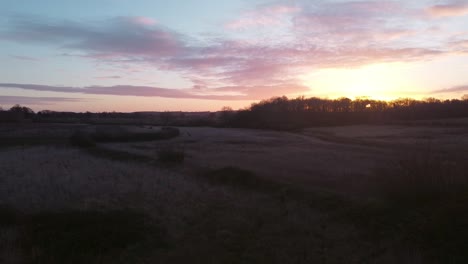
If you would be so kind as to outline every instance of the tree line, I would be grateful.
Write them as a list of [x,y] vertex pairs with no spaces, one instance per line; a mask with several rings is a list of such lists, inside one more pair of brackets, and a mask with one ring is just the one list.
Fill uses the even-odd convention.
[[417,100],[409,98],[405,98],[389,101],[375,100],[363,97],[352,100],[348,98],[328,99],[313,97],[309,98],[303,97],[292,99],[283,96],[260,101],[245,109],[236,112],[224,113],[224,121],[226,125],[236,127],[259,128],[286,130],[295,129],[313,126],[363,124],[370,123],[374,124],[427,119],[435,119],[468,117],[468,98],[463,97],[463,100],[454,99],[448,100],[441,100],[434,98],[430,98],[423,100]]
[[242,110],[234,111],[229,107],[225,107],[216,113],[210,113],[199,116],[187,116],[181,112],[176,116],[171,112],[151,113],[141,112],[131,113],[109,112],[96,113],[86,112],[82,113],[68,112],[59,112],[43,110],[36,113],[28,107],[16,105],[4,112],[0,107],[0,113],[8,112],[38,122],[104,122],[108,120],[115,120],[115,122],[123,122],[150,123],[154,125],[193,126],[214,126],[290,130],[308,127],[334,125],[373,124],[385,124],[403,121],[468,117],[468,95],[461,99],[441,100],[434,98],[419,100],[408,98],[403,98],[391,101],[374,100],[366,97],[357,98],[353,100],[348,98],[328,99],[313,97],[307,98],[302,96],[292,99],[282,96],[260,101]]

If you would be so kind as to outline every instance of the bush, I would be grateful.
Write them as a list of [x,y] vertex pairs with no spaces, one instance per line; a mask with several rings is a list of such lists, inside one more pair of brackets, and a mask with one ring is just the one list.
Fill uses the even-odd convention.
[[69,140],[71,144],[72,145],[78,147],[85,148],[89,148],[94,147],[97,145],[96,144],[92,137],[88,134],[83,131],[77,131],[73,133]]
[[180,163],[184,162],[185,156],[185,152],[182,150],[177,150],[173,148],[165,148],[158,151],[158,160],[165,163]]
[[430,151],[425,152],[418,152],[414,153],[408,158],[400,160],[392,168],[379,171],[380,176],[384,176],[381,185],[382,194],[390,201],[407,203],[410,202],[420,203],[438,199],[445,196],[452,195],[464,190],[468,189],[468,176],[466,176],[466,165],[464,161],[456,158],[442,157]]
[[201,175],[211,182],[217,184],[223,184],[232,186],[253,188],[254,189],[260,189],[268,187],[274,187],[273,184],[257,176],[253,172],[233,166],[230,166],[208,171]]
[[379,178],[382,177],[380,189],[383,201],[376,206],[363,209],[356,221],[362,225],[372,233],[378,235],[399,236],[406,242],[422,250],[425,258],[434,260],[438,263],[467,263],[468,255],[465,250],[468,246],[466,239],[468,232],[466,225],[468,221],[468,182],[466,157],[450,157],[445,155],[440,151],[435,152],[428,149],[416,151],[405,158],[397,162],[393,167],[377,171]]
[[21,219],[21,215],[18,211],[13,209],[9,207],[4,207],[0,206],[0,228],[3,227],[7,227],[17,225],[20,219]]
[[180,134],[180,130],[178,128],[172,127],[162,127],[160,133],[163,139],[167,139],[179,136]]
[[36,214],[30,216],[26,225],[26,236],[25,249],[35,253],[32,257],[32,263],[102,263],[103,259],[121,259],[123,253],[131,249],[133,253],[140,257],[142,253],[139,249],[144,250],[149,246],[153,248],[160,248],[168,246],[165,240],[166,236],[164,230],[157,226],[144,214],[131,211],[111,211],[107,212],[89,211],[66,211],[62,212],[44,212]]
[[143,133],[139,132],[140,133],[135,133],[124,131],[115,131],[111,130],[107,131],[100,131],[92,135],[92,139],[98,142],[125,142],[146,141],[161,140],[170,139],[179,136],[180,132],[178,128],[168,127],[163,127],[158,131],[149,133],[147,132]]

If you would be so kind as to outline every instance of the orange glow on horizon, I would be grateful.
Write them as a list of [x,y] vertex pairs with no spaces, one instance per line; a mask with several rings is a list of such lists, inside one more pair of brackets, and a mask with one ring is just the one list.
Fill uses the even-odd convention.
[[381,64],[376,64],[355,68],[331,68],[320,70],[310,74],[301,76],[304,84],[310,87],[311,91],[307,96],[329,97],[333,98],[346,97],[353,99],[361,97],[367,97],[371,99],[390,101],[395,99],[408,97],[416,99],[427,97],[427,93],[424,97],[424,92],[415,90],[418,85],[411,78],[407,78],[408,70],[411,66],[407,63],[383,63]]

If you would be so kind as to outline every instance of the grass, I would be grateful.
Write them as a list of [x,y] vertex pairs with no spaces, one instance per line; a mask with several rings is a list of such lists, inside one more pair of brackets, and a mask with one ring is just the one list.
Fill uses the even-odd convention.
[[[21,231],[20,243],[27,263],[116,263],[125,263],[144,258],[144,255],[159,249],[167,248],[168,244],[166,231],[145,214],[129,210],[109,211],[87,211],[73,210],[41,212],[32,214],[21,214],[14,210],[5,208],[0,210],[0,215],[4,219],[0,223],[0,227],[15,226]],[[3,217],[7,216],[7,222]]]
[[[19,213],[9,208],[0,209],[0,263],[12,263],[2,259],[2,245],[16,247],[16,238],[9,233],[11,229],[21,230],[21,247],[28,261],[16,263],[181,263],[193,262],[216,263],[413,263],[394,261],[384,262],[380,260],[382,254],[392,254],[392,245],[417,247],[416,251],[424,255],[424,263],[429,263],[429,259],[436,263],[468,263],[465,253],[468,217],[468,192],[464,192],[462,173],[467,169],[461,159],[447,159],[436,152],[427,152],[408,155],[387,168],[377,171],[379,200],[369,202],[338,195],[332,190],[317,185],[307,189],[274,181],[274,175],[267,173],[260,175],[241,166],[248,166],[239,161],[239,166],[217,167],[199,172],[189,164],[182,170],[160,169],[153,148],[175,142],[154,142],[149,145],[146,155],[126,152],[104,144],[81,151],[76,149],[44,147],[2,150],[0,162],[0,200],[22,209],[26,213]],[[162,220],[164,228],[145,215],[121,209],[139,207]],[[116,211],[91,211],[59,210],[72,207],[93,208],[120,208]],[[242,141],[225,142],[230,148],[237,144]],[[190,149],[191,158],[201,154]],[[235,152],[235,155],[248,155],[247,152]],[[167,248],[169,235],[172,247]],[[148,166],[147,161],[158,166]],[[192,172],[200,177],[190,177]],[[45,209],[50,211],[33,213]],[[356,226],[360,232],[355,235]]]
[[174,148],[170,148],[168,147],[162,149],[158,151],[157,156],[158,154],[158,160],[161,162],[168,164],[176,164],[183,163],[185,159],[185,152],[182,150],[178,150]]
[[273,187],[274,184],[259,177],[252,172],[244,169],[232,166],[228,166],[217,169],[208,170],[201,173],[202,177],[215,184],[221,184],[230,186],[246,188],[253,189],[264,189],[269,187]]
[[74,146],[82,148],[89,148],[96,147],[96,144],[92,137],[88,134],[82,131],[75,131],[77,132],[73,133],[69,140],[71,145]]
[[99,131],[90,135],[93,140],[97,142],[135,142],[142,141],[165,140],[170,139],[179,136],[180,132],[178,128],[168,127],[162,127],[161,130],[153,132],[146,132],[144,133],[140,132],[116,131],[106,130],[108,131]]
[[344,221],[351,221],[361,228],[364,236],[371,241],[377,241],[391,238],[403,244],[414,246],[418,248],[426,261],[432,260],[436,263],[468,263],[468,255],[466,251],[468,244],[466,238],[468,234],[468,183],[466,173],[466,163],[456,158],[448,159],[440,157],[439,152],[430,151],[412,153],[408,158],[397,161],[395,166],[377,171],[381,180],[379,187],[381,199],[376,202],[352,206],[341,216]]
[[20,213],[12,208],[6,207],[0,207],[0,228],[3,227],[8,227],[17,225],[17,224],[19,221],[21,216]]
[[118,161],[129,161],[146,162],[150,162],[154,161],[153,159],[144,155],[142,155],[131,153],[124,151],[118,150],[102,147],[95,147],[93,148],[89,148],[88,147],[87,152],[94,156],[108,159]]

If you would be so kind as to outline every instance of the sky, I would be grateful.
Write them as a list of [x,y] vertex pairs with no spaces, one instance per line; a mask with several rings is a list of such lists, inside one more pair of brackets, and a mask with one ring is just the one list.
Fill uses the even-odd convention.
[[468,92],[468,0],[362,1],[332,0],[228,0],[224,1],[206,0],[85,0],[75,1],[53,0],[0,0],[0,106],[5,110],[15,104],[27,105],[34,110],[81,111],[216,111],[225,106],[240,109],[260,100],[283,95],[293,98],[298,96],[330,98],[367,96],[374,99],[389,100],[405,97],[419,99],[434,97],[443,99],[460,98]]

